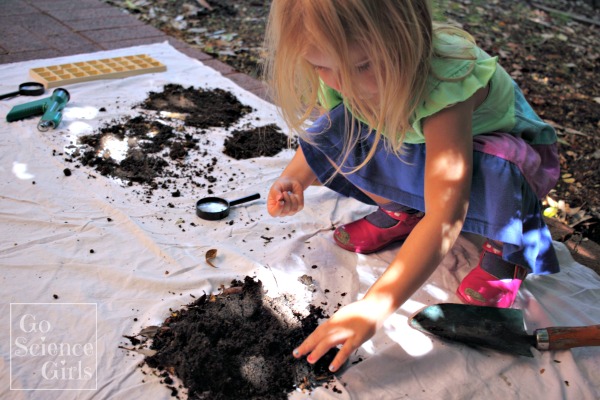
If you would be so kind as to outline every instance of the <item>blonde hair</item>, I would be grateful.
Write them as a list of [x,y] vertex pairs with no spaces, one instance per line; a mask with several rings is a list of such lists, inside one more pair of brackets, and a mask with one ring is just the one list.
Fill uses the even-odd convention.
[[[425,91],[433,49],[433,24],[431,10],[427,0],[273,0],[270,12],[265,39],[267,54],[264,73],[273,100],[279,107],[285,121],[294,132],[309,141],[304,131],[306,123],[315,113],[322,114],[328,111],[320,101],[323,97],[321,82],[317,73],[304,57],[310,45],[316,47],[333,59],[338,67],[340,86],[344,88],[344,98],[346,105],[353,113],[346,135],[345,148],[339,160],[334,160],[338,166],[343,165],[350,151],[359,142],[359,134],[356,128],[355,115],[360,117],[369,127],[374,135],[374,143],[366,159],[352,170],[343,173],[352,173],[366,165],[373,156],[381,139],[395,153],[400,154],[406,133],[412,129],[410,120]],[[348,48],[352,45],[357,45],[366,52],[379,90],[379,102],[376,108],[356,95],[355,82],[356,70],[350,60]]]

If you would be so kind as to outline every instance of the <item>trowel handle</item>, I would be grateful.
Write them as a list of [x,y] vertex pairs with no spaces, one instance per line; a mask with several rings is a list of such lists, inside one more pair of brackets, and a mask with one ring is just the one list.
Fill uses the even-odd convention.
[[592,326],[572,327],[552,327],[541,329],[537,329],[534,333],[537,340],[537,348],[540,350],[564,350],[576,347],[595,346],[600,346],[600,325],[590,325]]

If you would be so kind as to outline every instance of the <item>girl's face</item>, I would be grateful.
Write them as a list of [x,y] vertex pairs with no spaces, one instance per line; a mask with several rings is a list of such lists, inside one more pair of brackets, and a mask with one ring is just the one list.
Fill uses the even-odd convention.
[[[364,50],[357,46],[351,46],[349,50],[349,55],[351,66],[354,70],[354,75],[358,81],[354,82],[356,94],[360,100],[371,102],[372,106],[377,104],[379,91],[377,85],[372,63]],[[344,89],[341,85],[340,78],[339,67],[333,57],[323,52],[315,46],[310,46],[308,51],[304,55],[305,60],[313,67],[323,82],[328,86],[339,92],[345,96]]]

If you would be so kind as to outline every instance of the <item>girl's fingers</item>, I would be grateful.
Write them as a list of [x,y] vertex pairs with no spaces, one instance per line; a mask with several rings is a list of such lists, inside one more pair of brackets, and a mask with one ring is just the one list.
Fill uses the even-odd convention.
[[290,216],[302,210],[304,205],[303,190],[302,186],[296,181],[285,178],[280,178],[274,182],[269,192],[267,207],[268,211],[271,216],[278,217]]
[[[293,355],[298,358],[308,353],[307,361],[312,364],[316,363],[316,362],[332,348],[341,343],[348,342],[344,333],[345,329],[337,329],[331,330],[327,323],[320,326],[310,335],[305,340],[298,348],[293,351]],[[342,362],[345,360],[352,351],[352,348],[342,354],[344,358]],[[345,356],[346,352],[349,354]]]
[[293,215],[299,211],[300,211],[300,205],[299,207],[300,202],[298,196],[286,191],[282,193],[282,198],[284,203],[281,215],[286,216]]
[[312,352],[318,342],[316,339],[316,331],[311,334],[304,340],[300,346],[293,350],[293,355],[297,358],[301,357]]
[[274,194],[270,192],[267,204],[267,209],[270,215],[274,217],[281,216],[283,209],[285,203],[284,202],[283,197],[281,191]]
[[[336,346],[335,340],[331,343],[321,342],[311,351],[300,347],[294,350],[293,353],[294,357],[299,358],[306,353],[308,353],[307,361],[312,364],[316,363],[316,362],[332,348]],[[356,347],[350,343],[348,339],[344,344],[328,367],[331,372],[336,372],[344,364]]]
[[355,346],[351,345],[348,340],[341,348],[334,359],[329,366],[329,370],[332,372],[336,372],[346,361],[350,357],[351,353],[355,350]]

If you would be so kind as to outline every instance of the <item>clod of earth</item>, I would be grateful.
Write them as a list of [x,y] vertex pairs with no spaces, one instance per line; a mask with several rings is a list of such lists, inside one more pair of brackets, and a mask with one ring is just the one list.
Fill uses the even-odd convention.
[[[243,399],[252,400],[287,399],[289,393],[297,389],[308,389],[331,382],[333,376],[327,368],[337,351],[332,350],[313,366],[292,356],[292,350],[317,327],[319,319],[326,317],[322,309],[314,307],[303,313],[296,311],[292,306],[293,299],[287,295],[272,299],[266,296],[261,282],[246,276],[244,282],[233,281],[231,287],[216,295],[204,295],[184,308],[171,313],[161,326],[145,331],[151,338],[151,356],[145,357],[145,363],[164,378],[174,375],[179,378],[187,390],[190,399]],[[165,378],[165,383],[174,381]]]
[[261,156],[269,157],[277,154],[283,149],[287,147],[293,148],[297,147],[297,143],[284,134],[276,124],[270,124],[265,126],[243,131],[239,130],[234,130],[231,136],[226,139],[224,143],[225,148],[224,153],[229,156],[236,159],[244,159],[253,158]]
[[242,116],[251,112],[252,108],[243,104],[230,92],[220,89],[205,90],[192,87],[185,88],[176,84],[167,84],[162,92],[150,92],[148,98],[142,103],[142,107],[147,110],[176,112],[186,114],[184,121],[186,125],[202,129],[213,127],[228,127],[237,122]]

